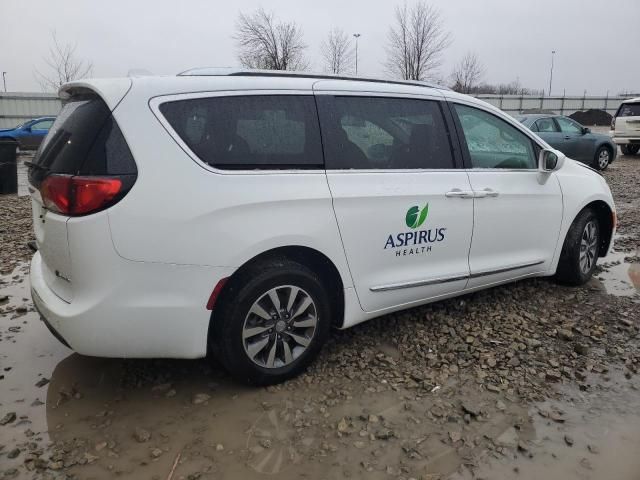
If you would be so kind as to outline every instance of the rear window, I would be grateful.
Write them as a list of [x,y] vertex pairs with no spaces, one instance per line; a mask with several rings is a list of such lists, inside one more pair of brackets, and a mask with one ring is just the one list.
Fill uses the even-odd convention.
[[255,95],[200,98],[168,102],[159,106],[161,112],[181,139],[203,162],[220,169],[266,169],[299,168],[304,169],[323,168],[323,157],[315,102],[312,96],[284,95]]
[[66,102],[41,145],[32,163],[36,166],[30,167],[29,178],[31,183],[37,186],[49,174],[88,175],[127,175],[137,173],[137,168],[128,146],[119,128],[108,107],[101,98],[91,95],[73,97]]
[[618,117],[640,116],[640,103],[624,103],[620,105],[620,106],[616,115]]

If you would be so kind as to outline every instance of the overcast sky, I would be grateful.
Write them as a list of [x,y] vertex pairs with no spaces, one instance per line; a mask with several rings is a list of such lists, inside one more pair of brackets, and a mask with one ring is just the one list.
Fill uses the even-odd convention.
[[[35,68],[44,69],[43,57],[47,54],[52,30],[56,30],[60,43],[77,43],[77,57],[92,60],[94,77],[122,76],[132,69],[144,69],[156,74],[172,74],[196,66],[237,66],[234,27],[239,12],[250,12],[261,6],[283,19],[296,21],[302,27],[312,69],[321,71],[320,43],[332,27],[340,27],[349,33],[359,32],[359,71],[361,75],[384,76],[385,43],[394,8],[402,0],[238,0],[234,1],[206,0],[0,0],[0,71],[6,71],[8,91],[41,91],[34,75]],[[440,75],[447,79],[453,67],[468,50],[476,52],[485,67],[484,82],[506,83],[518,78],[524,87],[548,90],[551,51],[556,50],[552,93],[583,94],[616,94],[622,91],[640,91],[640,0],[430,0],[440,10],[445,26],[454,40],[445,53]]]

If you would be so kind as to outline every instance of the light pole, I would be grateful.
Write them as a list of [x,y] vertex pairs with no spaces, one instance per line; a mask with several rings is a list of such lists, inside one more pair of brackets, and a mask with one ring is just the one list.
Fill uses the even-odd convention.
[[8,73],[4,71],[2,72],[4,88],[5,93],[7,92],[6,81],[6,73]]
[[353,35],[355,38],[356,45],[355,46],[355,73],[357,77],[358,71],[358,40],[361,35],[360,33],[354,33]]
[[556,51],[554,50],[552,50],[552,56],[550,73],[549,90],[549,96],[551,96],[551,92],[553,75],[554,62],[554,58]]

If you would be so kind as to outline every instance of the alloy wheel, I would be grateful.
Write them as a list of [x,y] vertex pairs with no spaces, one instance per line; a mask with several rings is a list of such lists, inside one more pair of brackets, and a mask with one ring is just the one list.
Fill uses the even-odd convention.
[[597,258],[597,246],[598,241],[597,228],[595,221],[591,220],[586,224],[581,237],[579,261],[580,268],[582,273],[586,274],[590,272]]
[[290,285],[283,285],[271,289],[262,295],[254,302],[245,318],[242,331],[242,339],[245,352],[252,362],[263,368],[280,368],[288,365],[295,361],[310,345],[316,331],[318,320],[317,308],[311,296],[304,289]]
[[601,170],[606,168],[608,166],[610,159],[610,155],[609,151],[605,148],[600,151],[598,155],[598,165]]

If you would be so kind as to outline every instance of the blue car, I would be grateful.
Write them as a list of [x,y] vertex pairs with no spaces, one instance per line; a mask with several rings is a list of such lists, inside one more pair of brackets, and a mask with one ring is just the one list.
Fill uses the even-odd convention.
[[591,132],[589,128],[583,126],[572,119],[561,115],[545,114],[522,114],[514,117],[553,147],[559,150],[571,159],[579,161],[599,170],[605,170],[608,166],[617,157],[617,146],[608,135]]
[[50,129],[56,117],[41,117],[36,119],[30,120],[12,129],[0,129],[0,141],[5,140],[12,140],[18,142],[18,147],[22,150],[35,150],[38,148]]

